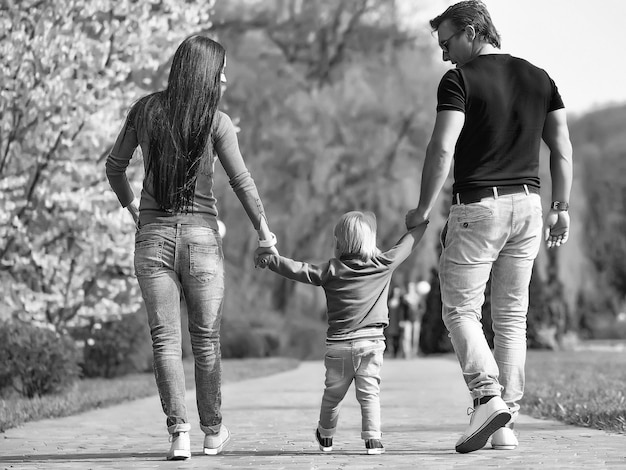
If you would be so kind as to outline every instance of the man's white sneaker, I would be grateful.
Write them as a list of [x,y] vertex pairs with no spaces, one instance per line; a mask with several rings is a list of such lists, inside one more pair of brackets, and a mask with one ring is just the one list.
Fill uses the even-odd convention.
[[455,448],[457,452],[462,453],[472,452],[483,448],[493,433],[500,428],[506,425],[510,420],[512,416],[505,402],[498,396],[494,396],[485,403],[477,405],[471,413],[470,423],[461,437],[457,442]]
[[497,430],[492,436],[491,440],[491,444],[492,448],[499,450],[514,450],[518,445],[518,440],[514,432],[512,423],[505,426]]
[[171,446],[169,451],[166,455],[166,460],[185,460],[191,458],[190,441],[189,432],[182,431],[170,435]]
[[230,433],[228,429],[222,423],[219,433],[213,434],[206,434],[204,440],[204,446],[203,450],[205,455],[216,455],[220,453],[230,440]]

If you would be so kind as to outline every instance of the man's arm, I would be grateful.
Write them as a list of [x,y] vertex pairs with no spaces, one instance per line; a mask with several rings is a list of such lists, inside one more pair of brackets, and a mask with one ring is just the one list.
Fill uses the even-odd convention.
[[420,193],[420,198],[417,208],[409,211],[406,217],[406,226],[410,229],[427,220],[439,194],[449,174],[453,159],[455,147],[465,121],[465,114],[460,111],[446,111],[437,112],[434,129],[427,148],[422,173]]
[[[550,150],[550,169],[552,184],[552,202],[556,201],[569,204],[573,176],[572,149],[566,117],[565,108],[548,113],[543,131],[543,139]],[[570,220],[568,211],[556,210],[551,208],[545,219],[544,228],[545,238],[548,248],[557,247],[568,241]]]

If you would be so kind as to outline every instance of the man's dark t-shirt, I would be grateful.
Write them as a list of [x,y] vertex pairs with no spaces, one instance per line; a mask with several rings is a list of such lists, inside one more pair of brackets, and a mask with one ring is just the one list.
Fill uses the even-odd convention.
[[455,148],[454,180],[453,193],[483,187],[522,184],[539,187],[539,151],[545,119],[548,113],[564,107],[561,97],[555,84],[545,71],[522,59],[505,54],[481,55],[459,68],[450,70],[443,77],[439,85],[437,111],[453,110],[465,112],[465,122]]

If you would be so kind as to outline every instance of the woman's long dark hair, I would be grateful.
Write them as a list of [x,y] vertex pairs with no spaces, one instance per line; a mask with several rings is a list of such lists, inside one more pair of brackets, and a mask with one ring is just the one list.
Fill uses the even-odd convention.
[[212,125],[221,95],[220,77],[225,61],[225,50],[220,44],[208,38],[200,36],[191,36],[183,41],[174,54],[169,76],[167,89],[149,96],[144,103],[145,107],[141,121],[146,126],[149,139],[149,153],[147,157],[146,178],[151,178],[156,200],[164,210],[173,212],[188,211],[192,208],[198,171],[202,157],[210,150]]

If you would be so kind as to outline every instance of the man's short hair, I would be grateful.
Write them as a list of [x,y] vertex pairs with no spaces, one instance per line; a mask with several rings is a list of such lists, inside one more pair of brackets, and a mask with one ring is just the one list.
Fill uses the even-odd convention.
[[499,49],[501,46],[501,41],[500,36],[493,23],[489,13],[483,2],[479,0],[470,0],[457,3],[449,7],[440,15],[430,21],[433,31],[437,31],[443,21],[449,20],[459,31],[469,25],[474,27],[477,37]]

